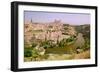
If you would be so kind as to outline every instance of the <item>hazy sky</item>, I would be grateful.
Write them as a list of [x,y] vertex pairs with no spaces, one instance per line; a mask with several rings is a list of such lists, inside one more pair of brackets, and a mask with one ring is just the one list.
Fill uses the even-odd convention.
[[31,18],[33,22],[53,22],[55,19],[60,20],[64,23],[73,24],[77,25],[86,24],[90,24],[90,14],[76,13],[67,13],[53,12],[43,12],[29,11],[24,11],[25,22],[26,21],[31,21]]

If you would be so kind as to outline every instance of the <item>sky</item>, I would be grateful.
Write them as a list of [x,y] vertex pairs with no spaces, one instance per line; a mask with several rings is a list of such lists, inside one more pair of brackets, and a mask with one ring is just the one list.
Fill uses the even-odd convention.
[[57,20],[61,20],[62,23],[72,24],[73,25],[77,25],[90,24],[90,14],[82,13],[72,13],[58,12],[46,12],[32,11],[24,11],[24,20],[29,22],[30,20],[31,22],[31,18],[33,22],[44,22],[42,23],[52,22],[56,19]]

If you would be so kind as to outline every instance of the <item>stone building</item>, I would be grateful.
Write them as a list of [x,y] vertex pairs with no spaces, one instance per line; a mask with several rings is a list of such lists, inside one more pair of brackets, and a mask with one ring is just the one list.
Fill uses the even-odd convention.
[[40,23],[32,22],[32,21],[29,23],[25,24],[25,32],[24,30],[25,40],[26,42],[31,43],[29,42],[33,40],[34,42],[35,39],[44,40],[52,40],[56,43],[58,39],[60,41],[65,38],[69,38],[69,35],[72,35],[70,34],[74,35],[75,33],[75,31],[73,27],[69,27],[68,26],[69,30],[65,32],[68,32],[68,35],[64,35],[62,34],[63,24],[61,21],[62,20],[54,20],[54,22],[46,23]]

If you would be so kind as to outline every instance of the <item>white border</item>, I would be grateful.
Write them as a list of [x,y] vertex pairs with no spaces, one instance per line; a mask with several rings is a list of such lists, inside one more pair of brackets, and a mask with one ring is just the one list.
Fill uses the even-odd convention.
[[[94,46],[95,42],[95,11],[91,9],[87,9],[73,8],[67,8],[53,7],[39,6],[31,6],[19,5],[18,8],[18,22],[19,20],[18,25],[18,36],[19,34],[18,39],[19,37],[18,42],[19,40],[18,45],[19,45],[18,48],[18,68],[30,68],[43,67],[58,66],[62,66],[67,65],[65,66],[78,65],[93,64],[95,64],[95,44]],[[34,62],[24,62],[24,41],[23,43],[24,39],[24,24],[23,26],[24,22],[24,10],[35,11],[43,11],[58,12],[65,12],[80,13],[90,13],[91,15],[91,58],[89,59],[75,60],[71,60],[57,61],[48,61]]]

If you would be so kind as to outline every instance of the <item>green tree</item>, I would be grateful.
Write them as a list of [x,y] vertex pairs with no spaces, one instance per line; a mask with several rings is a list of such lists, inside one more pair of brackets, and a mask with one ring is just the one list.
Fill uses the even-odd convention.
[[28,47],[24,49],[24,57],[31,57],[32,55],[32,48]]
[[38,45],[36,43],[32,43],[32,48],[36,47]]
[[36,59],[39,55],[37,50],[35,49],[33,49],[32,52],[32,61],[34,59],[36,62]]

